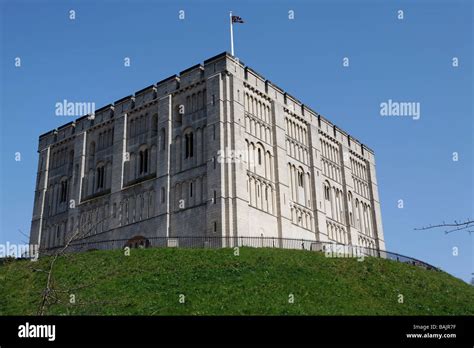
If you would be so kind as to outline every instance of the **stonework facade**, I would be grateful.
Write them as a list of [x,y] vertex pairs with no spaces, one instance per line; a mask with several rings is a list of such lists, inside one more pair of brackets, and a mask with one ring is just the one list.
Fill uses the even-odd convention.
[[192,236],[244,236],[294,238],[318,241],[330,241],[385,250],[373,151],[227,53],[223,53],[134,94],[40,136],[39,141],[39,160],[30,241],[43,249],[61,246],[75,232],[86,240],[108,240],[159,237]]

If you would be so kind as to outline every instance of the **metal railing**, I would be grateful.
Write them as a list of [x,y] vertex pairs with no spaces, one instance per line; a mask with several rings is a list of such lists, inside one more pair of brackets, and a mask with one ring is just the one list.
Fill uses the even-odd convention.
[[[246,236],[232,237],[192,236],[162,237],[144,237],[141,236],[130,239],[120,239],[87,241],[88,238],[74,241],[69,244],[65,251],[68,252],[80,252],[96,250],[107,250],[122,249],[126,247],[133,248],[171,247],[184,248],[227,248],[240,247],[267,248],[296,249],[313,251],[325,253],[329,257],[352,257],[356,258],[371,257],[383,258],[422,267],[429,270],[439,270],[438,268],[420,260],[389,251],[369,248],[359,246],[339,244],[334,242],[324,242],[311,240],[270,237],[244,237]],[[50,255],[58,252],[64,249],[64,246],[57,246],[52,248],[40,249],[40,255]]]

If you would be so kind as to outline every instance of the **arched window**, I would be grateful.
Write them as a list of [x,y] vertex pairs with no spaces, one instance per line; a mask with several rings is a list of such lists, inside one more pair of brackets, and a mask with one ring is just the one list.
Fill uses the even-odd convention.
[[259,147],[257,151],[258,157],[258,164],[260,165],[262,164],[261,155],[261,150]]
[[325,184],[324,189],[324,195],[326,200],[330,200],[330,188],[329,186]]
[[303,172],[298,172],[298,185],[301,187],[303,187],[304,176]]
[[143,149],[139,151],[139,174],[142,175],[148,173],[148,166],[149,168],[148,161],[148,152],[149,154],[148,148],[143,148]]
[[193,132],[188,132],[190,133],[185,134],[185,158],[193,157],[194,152],[193,145]]
[[60,183],[60,202],[66,202],[67,198],[68,188],[68,181],[67,179],[63,179]]
[[105,168],[104,164],[99,164],[97,168],[96,169],[96,187],[99,191],[99,189],[103,189],[105,186]]

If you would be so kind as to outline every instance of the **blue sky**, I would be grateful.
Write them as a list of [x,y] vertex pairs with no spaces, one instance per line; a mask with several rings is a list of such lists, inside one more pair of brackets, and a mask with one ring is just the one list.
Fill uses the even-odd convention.
[[[473,7],[470,1],[156,1],[0,1],[1,106],[0,219],[0,243],[17,243],[25,239],[17,230],[29,233],[37,163],[37,144],[39,135],[75,118],[55,115],[55,104],[63,100],[95,102],[98,108],[229,49],[228,11],[232,10],[247,23],[234,26],[236,56],[267,78],[375,150],[385,236],[388,249],[427,261],[462,279],[469,280],[473,271],[473,237],[465,232],[446,235],[441,231],[414,231],[415,227],[474,217],[473,162]],[[421,106],[421,119],[380,116],[380,103],[388,100],[418,102]],[[70,20],[67,13],[72,9],[76,11],[76,20]],[[459,67],[452,68],[452,57],[459,57]],[[178,10],[185,10],[185,20],[178,20]],[[349,67],[342,67],[342,57],[349,57]],[[126,68],[123,63],[125,57],[131,57],[131,66]],[[21,58],[21,68],[14,67],[15,56]],[[459,162],[452,161],[452,152],[459,152]],[[405,201],[403,210],[396,207],[399,199]],[[294,10],[295,20],[288,20],[289,10]],[[404,10],[404,20],[397,19],[397,12]],[[459,256],[453,256],[452,247],[459,248]],[[21,161],[15,161],[15,152],[21,152]]]

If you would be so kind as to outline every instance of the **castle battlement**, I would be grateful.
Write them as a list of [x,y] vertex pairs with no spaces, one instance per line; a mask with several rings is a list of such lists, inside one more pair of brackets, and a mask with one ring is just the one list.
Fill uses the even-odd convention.
[[183,91],[206,78],[214,74],[228,71],[242,77],[251,89],[259,92],[264,96],[270,96],[283,103],[288,110],[312,124],[317,118],[318,126],[328,133],[332,132],[337,140],[348,144],[354,152],[364,157],[367,152],[373,155],[374,151],[315,111],[282,89],[242,62],[233,57],[227,51],[208,59],[202,64],[197,64],[180,72],[179,75],[173,75],[114,102],[95,111],[94,119],[91,123],[90,115],[85,115],[64,125],[40,135],[39,151],[45,147],[81,132],[85,131],[97,124],[113,118],[115,114],[119,116],[124,113],[129,112],[152,101],[171,93]]

